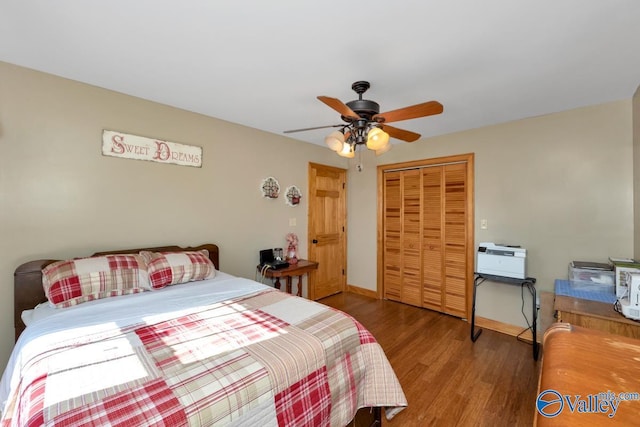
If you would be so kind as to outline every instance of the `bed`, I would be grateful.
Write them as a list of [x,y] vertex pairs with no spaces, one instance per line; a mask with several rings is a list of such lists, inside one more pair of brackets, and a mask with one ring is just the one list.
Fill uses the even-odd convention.
[[[218,246],[209,244],[191,247],[170,246],[101,252],[85,258],[70,260],[31,260],[15,270],[14,307],[16,344],[0,384],[1,425],[114,425],[129,426],[232,425],[236,426],[381,425],[381,407],[390,419],[407,405],[403,391],[387,359],[374,337],[355,319],[335,309],[279,291],[265,285],[220,272]],[[95,277],[95,265],[107,265],[108,274],[98,276],[103,297],[69,291],[69,283],[78,288],[77,277]],[[115,289],[103,285],[114,277],[114,261],[133,286]],[[211,267],[203,267],[202,253]],[[140,263],[131,268],[131,257]],[[67,272],[70,264],[74,275]]]

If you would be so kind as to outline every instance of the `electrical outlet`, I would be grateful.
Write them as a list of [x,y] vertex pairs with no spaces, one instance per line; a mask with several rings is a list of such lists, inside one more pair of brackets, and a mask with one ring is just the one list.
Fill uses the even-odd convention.
[[289,226],[294,227],[292,226],[296,226],[297,221],[296,218],[289,218]]
[[480,226],[480,228],[484,230],[488,229],[488,220],[486,219],[481,219]]

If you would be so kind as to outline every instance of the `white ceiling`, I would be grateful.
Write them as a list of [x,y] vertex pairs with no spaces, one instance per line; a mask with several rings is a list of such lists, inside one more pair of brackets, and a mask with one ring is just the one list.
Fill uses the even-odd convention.
[[[393,123],[395,127],[411,130],[427,137],[631,97],[640,84],[640,0],[417,0],[413,1],[289,0],[193,0],[187,1],[133,0],[0,0],[0,60],[279,134],[285,130],[341,123],[338,114],[315,98],[319,95],[332,96],[346,102],[357,98],[350,85],[356,80],[368,80],[372,86],[363,98],[375,100],[387,111],[435,99],[444,105],[443,115]],[[331,129],[289,134],[296,139],[319,144]]]

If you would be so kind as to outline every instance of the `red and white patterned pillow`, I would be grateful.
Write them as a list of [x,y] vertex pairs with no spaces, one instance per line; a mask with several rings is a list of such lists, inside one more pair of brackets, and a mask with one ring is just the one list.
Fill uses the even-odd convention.
[[142,292],[150,289],[145,260],[137,254],[118,254],[69,260],[55,262],[46,266],[42,271],[44,293],[51,304],[59,308],[67,307],[98,299]]
[[159,289],[167,286],[212,278],[215,276],[215,268],[212,262],[209,258],[209,252],[206,250],[198,251],[172,252],[165,252],[161,253],[155,252],[141,251],[140,254],[147,264],[148,273],[150,284],[153,289]]

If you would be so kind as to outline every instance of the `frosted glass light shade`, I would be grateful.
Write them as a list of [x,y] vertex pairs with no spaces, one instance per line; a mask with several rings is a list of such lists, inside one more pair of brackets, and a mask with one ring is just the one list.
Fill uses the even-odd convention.
[[385,153],[391,149],[392,148],[392,144],[388,142],[387,143],[387,144],[379,149],[375,151],[376,156],[378,156]]
[[378,150],[388,144],[389,140],[389,135],[380,128],[375,127],[369,131],[367,138],[367,142],[366,144],[368,149],[374,150]]
[[350,144],[346,143],[344,143],[342,149],[343,150],[338,151],[338,155],[348,158],[354,158],[355,154],[355,147]]
[[339,131],[335,131],[325,137],[325,142],[329,148],[334,151],[339,152],[343,147],[345,139],[344,135]]

